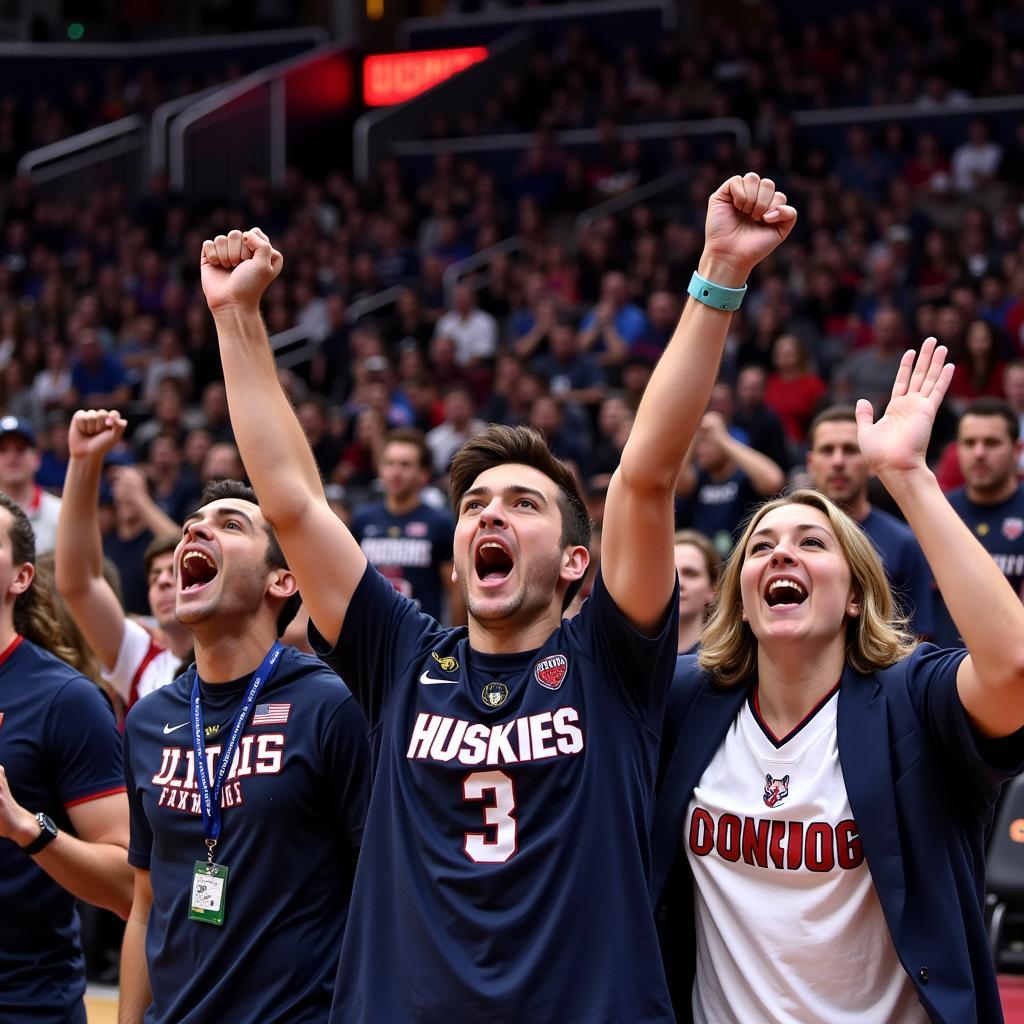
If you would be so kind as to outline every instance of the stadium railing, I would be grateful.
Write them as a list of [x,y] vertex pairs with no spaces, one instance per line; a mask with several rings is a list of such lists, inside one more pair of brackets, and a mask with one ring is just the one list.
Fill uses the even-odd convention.
[[[250,67],[316,47],[327,38],[322,29],[304,28],[280,32],[252,33],[140,44],[95,44],[68,46],[54,44],[0,45],[0,57],[11,74],[31,68],[33,81],[42,78],[56,88],[60,83],[97,78],[114,61],[128,74],[147,66],[167,76],[199,72],[215,52],[218,61],[236,61]],[[27,175],[32,185],[48,196],[82,200],[101,186],[112,183],[122,186],[129,195],[138,196],[146,186],[155,156],[159,161],[156,169],[163,169],[167,122],[212,91],[204,91],[167,102],[156,110],[150,129],[141,115],[132,115],[25,153],[18,164],[18,173]]]
[[563,39],[566,28],[582,25],[594,42],[617,51],[625,38],[654,48],[663,33],[674,31],[677,24],[677,4],[672,0],[582,0],[549,6],[532,6],[522,9],[508,8],[465,14],[453,14],[403,19],[398,28],[399,45],[414,49],[427,49],[449,46],[486,44],[516,30],[527,28],[546,46],[556,45]]
[[140,115],[132,115],[26,153],[18,162],[17,174],[27,178],[37,193],[53,199],[77,201],[84,200],[104,186],[115,184],[122,186],[129,198],[135,198],[142,192],[148,167],[146,158],[148,142],[145,119]]
[[[233,194],[244,175],[255,173],[266,177],[273,187],[283,183],[288,153],[290,122],[314,106],[337,115],[353,98],[353,72],[346,43],[333,43],[261,70],[221,89],[177,116],[170,125],[168,137],[168,174],[171,188],[193,198]],[[295,90],[306,109],[293,111],[288,85],[292,79],[308,82],[310,75],[321,77],[319,88]]]

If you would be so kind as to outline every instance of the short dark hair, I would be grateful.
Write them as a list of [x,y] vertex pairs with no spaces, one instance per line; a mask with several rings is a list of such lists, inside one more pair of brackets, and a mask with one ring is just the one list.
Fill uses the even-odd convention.
[[[457,519],[462,498],[482,472],[497,466],[515,463],[529,466],[549,477],[558,486],[558,503],[562,519],[562,532],[560,542],[562,546],[576,545],[589,547],[592,530],[592,524],[575,478],[570,469],[551,453],[542,435],[530,427],[493,424],[469,440],[453,458],[450,473],[450,491],[453,510]],[[563,603],[563,610],[569,605],[583,583],[582,578],[569,584]]]
[[813,450],[815,433],[820,425],[831,422],[851,422],[856,424],[856,416],[854,407],[845,405],[833,405],[823,410],[815,416],[810,425],[807,432],[808,447]]
[[426,442],[422,432],[414,428],[405,427],[389,430],[383,439],[382,450],[392,443],[400,443],[414,446],[418,451],[421,468],[432,473],[433,464],[432,451]]
[[147,546],[143,554],[145,576],[148,578],[152,568],[152,563],[159,557],[175,550],[181,538],[170,534],[155,537]]
[[960,418],[961,423],[966,416],[1002,417],[1006,423],[1011,442],[1016,442],[1020,437],[1020,423],[1016,412],[1008,402],[992,396],[984,396],[973,400],[966,406]]
[[[215,501],[224,499],[245,501],[259,507],[259,500],[253,488],[241,481],[227,479],[213,482],[206,485],[202,493],[199,508]],[[265,521],[265,528],[268,540],[265,558],[267,567],[288,570],[289,566],[271,524]],[[278,616],[276,628],[278,637],[282,635],[289,624],[294,618],[302,604],[301,595],[297,592],[285,601]]]

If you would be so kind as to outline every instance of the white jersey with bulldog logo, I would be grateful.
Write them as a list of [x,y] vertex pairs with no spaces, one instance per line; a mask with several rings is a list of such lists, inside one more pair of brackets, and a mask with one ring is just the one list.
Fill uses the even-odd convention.
[[778,740],[761,720],[754,695],[744,705],[695,790],[685,818],[682,839],[696,883],[697,964],[692,1007],[696,1024],[827,1021],[831,1024],[862,1024],[866,1021],[924,1024],[928,1019],[895,952],[867,866],[842,775],[837,742],[838,686],[784,739]]

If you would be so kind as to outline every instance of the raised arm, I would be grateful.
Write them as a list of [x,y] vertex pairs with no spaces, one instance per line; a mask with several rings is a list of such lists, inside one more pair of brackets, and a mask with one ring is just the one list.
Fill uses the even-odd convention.
[[[602,572],[610,594],[634,626],[644,632],[655,630],[663,617],[674,583],[672,548],[673,526],[673,495],[683,458],[707,403],[719,366],[731,314],[690,298],[671,339],[646,388],[619,465],[608,488],[602,539]],[[771,180],[750,173],[729,179],[711,197],[708,208],[705,247],[697,269],[703,279],[728,288],[742,288],[751,270],[780,244],[792,229],[797,214]]]
[[956,682],[961,701],[976,727],[991,737],[1006,736],[1024,726],[1024,606],[995,563],[946,500],[924,458],[934,418],[952,377],[953,365],[945,363],[946,348],[928,338],[915,365],[913,351],[904,355],[884,417],[874,424],[872,404],[862,398],[857,404],[858,436],[865,459],[899,505],[920,544],[951,615],[969,651],[959,668]]
[[725,422],[719,413],[709,412],[704,416],[698,429],[698,436],[709,436],[747,477],[753,490],[759,495],[764,496],[775,494],[781,490],[785,482],[785,475],[782,470],[772,459],[729,434]]
[[178,536],[181,532],[181,526],[164,513],[150,495],[146,477],[140,469],[134,466],[120,466],[115,469],[113,475],[113,489],[115,501],[133,506],[145,525],[155,537],[170,536]]
[[345,525],[334,514],[327,503],[315,460],[293,410],[280,385],[259,305],[262,294],[279,273],[284,260],[259,228],[246,232],[234,231],[203,243],[201,262],[202,284],[217,330],[232,426],[246,470],[259,498],[262,513],[273,526],[314,624],[327,641],[333,644],[339,636],[348,604],[365,568],[366,558]]
[[127,424],[117,412],[102,410],[76,411],[69,429],[69,460],[58,523],[55,557],[56,584],[84,638],[107,670],[116,664],[124,631],[125,615],[119,600],[103,576],[103,557],[98,512],[99,489],[104,457],[120,440]]

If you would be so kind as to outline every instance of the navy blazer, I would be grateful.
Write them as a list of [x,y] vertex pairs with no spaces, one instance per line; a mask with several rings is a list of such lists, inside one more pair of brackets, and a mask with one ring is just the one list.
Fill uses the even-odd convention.
[[[924,643],[908,658],[869,677],[845,668],[839,691],[837,725],[840,764],[865,856],[895,948],[931,1020],[945,1024],[992,1024],[1003,1020],[995,974],[989,951],[983,913],[985,838],[1001,783],[1024,768],[1024,729],[1000,741],[980,737],[970,724],[956,691],[956,670],[966,651],[943,651]],[[661,780],[653,830],[653,888],[668,975],[679,1021],[689,1021],[695,957],[693,881],[681,840],[684,819],[694,790],[752,688],[753,681],[724,688],[698,669],[695,657],[680,657],[664,726]]]

